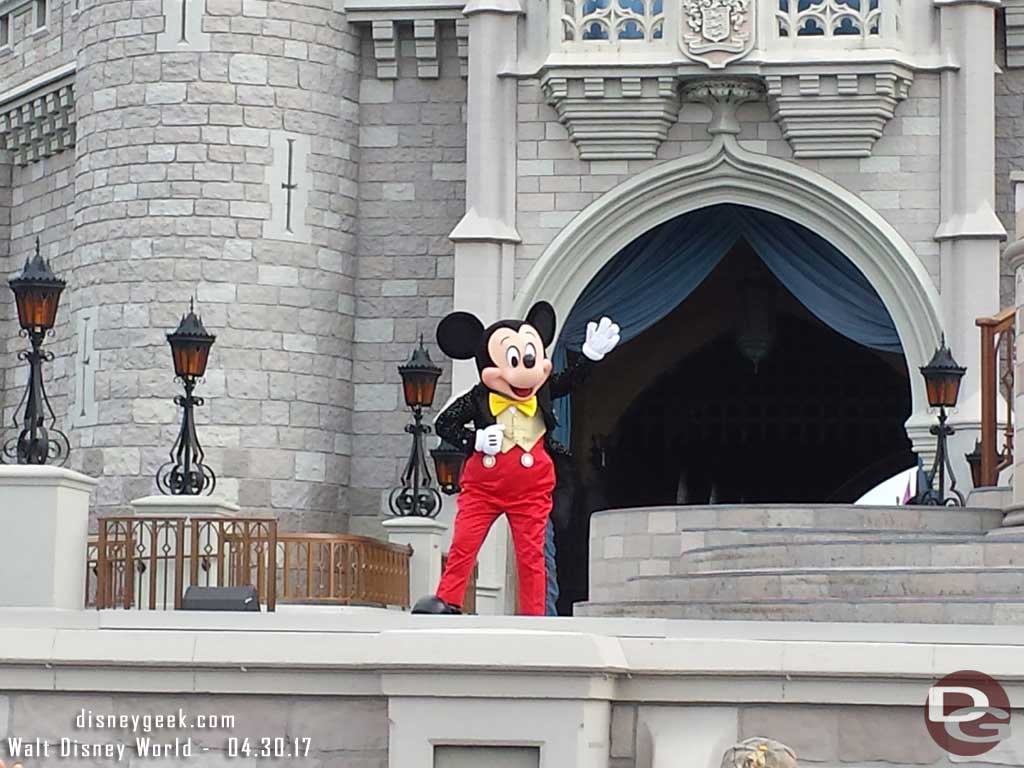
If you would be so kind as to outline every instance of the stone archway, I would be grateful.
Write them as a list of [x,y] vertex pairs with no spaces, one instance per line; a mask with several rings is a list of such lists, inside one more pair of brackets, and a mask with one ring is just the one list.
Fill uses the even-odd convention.
[[[600,269],[624,247],[650,229],[677,216],[714,204],[731,203],[762,209],[797,222],[831,242],[857,266],[877,292],[896,324],[910,371],[928,362],[937,344],[941,328],[937,290],[912,248],[886,220],[857,196],[823,176],[790,162],[743,150],[732,133],[719,133],[705,152],[662,164],[629,179],[588,206],[554,238],[527,276],[516,297],[515,317],[525,312],[533,302],[543,298],[553,304],[560,318],[566,317],[581,294]],[[916,452],[926,457],[933,451],[934,438],[927,432],[932,422],[921,376],[910,376],[912,412],[904,426]]]

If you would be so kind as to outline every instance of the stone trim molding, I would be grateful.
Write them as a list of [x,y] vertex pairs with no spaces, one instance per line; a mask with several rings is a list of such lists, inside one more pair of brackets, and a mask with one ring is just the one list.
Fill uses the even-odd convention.
[[[772,66],[742,78],[752,93],[744,99],[757,98],[766,93],[771,111],[798,158],[844,157],[868,157],[895,112],[897,105],[908,96],[913,79],[913,70],[896,64],[873,64],[850,68],[840,66],[814,67]],[[542,69],[541,84],[547,102],[554,107],[583,160],[608,159],[650,159],[656,157],[657,149],[678,117],[681,86],[684,100],[704,100],[702,88],[714,87],[714,83],[738,83],[738,77],[721,75],[692,80],[683,77],[672,67],[596,69],[556,66]]]
[[780,72],[765,75],[769,103],[773,117],[780,125],[797,158],[844,157],[869,157],[876,141],[882,136],[887,122],[894,116],[897,105],[908,96],[913,77],[912,70],[896,66],[888,66],[868,72],[822,70]]
[[548,74],[542,80],[541,85],[546,99],[555,109],[561,122],[567,129],[583,160],[621,159],[652,159],[678,117],[680,102],[675,78],[667,74],[651,76],[631,75],[605,76],[595,73],[590,76],[583,74]]
[[432,79],[439,78],[438,45],[439,23],[455,22],[461,77],[468,77],[468,26],[463,11],[464,3],[455,3],[448,0],[407,0],[398,5],[382,0],[345,0],[342,9],[351,23],[370,23],[378,79],[398,79],[397,52],[400,39],[400,24],[411,26],[419,78]]
[[1024,67],[1024,0],[1003,0],[1003,6],[1005,10],[1005,34],[1006,66],[1010,68]]
[[74,74],[73,70],[54,79],[44,81],[35,88],[0,103],[0,150],[9,150],[12,164],[24,166],[61,152],[75,145],[75,109]]
[[[516,298],[513,314],[523,313],[540,297],[552,303],[560,317],[566,317],[592,278],[620,250],[648,230],[679,215],[718,203],[747,204],[788,218],[820,234],[847,255],[870,282],[895,320],[910,370],[928,363],[942,330],[939,297],[932,280],[914,250],[882,216],[858,196],[824,176],[792,162],[753,153],[741,147],[733,134],[718,134],[709,148],[698,154],[660,164],[628,179],[585,208],[555,237],[527,275]],[[905,425],[916,450],[923,451],[935,442],[926,429],[932,424],[922,377],[910,376],[913,411]]]

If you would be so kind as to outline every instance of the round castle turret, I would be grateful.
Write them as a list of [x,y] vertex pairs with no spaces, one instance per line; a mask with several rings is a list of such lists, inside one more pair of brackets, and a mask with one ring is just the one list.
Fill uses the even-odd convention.
[[195,391],[207,402],[197,413],[200,440],[218,476],[217,492],[240,503],[248,513],[276,515],[290,528],[330,530],[342,527],[348,481],[354,291],[355,209],[359,40],[327,1],[207,0],[205,16],[196,0],[173,0],[181,9],[165,16],[159,0],[93,0],[82,9],[76,90],[75,265],[70,276],[72,322],[92,321],[91,370],[78,368],[93,389],[74,419],[74,439],[84,471],[101,477],[96,511],[110,512],[156,490],[154,475],[174,443],[180,417],[171,399],[178,391],[165,334],[175,328],[193,296],[205,326],[217,335],[205,381]]

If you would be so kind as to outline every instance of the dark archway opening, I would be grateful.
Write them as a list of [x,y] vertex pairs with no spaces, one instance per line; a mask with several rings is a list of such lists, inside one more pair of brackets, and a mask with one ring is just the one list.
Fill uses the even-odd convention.
[[573,603],[586,599],[590,513],[603,508],[669,504],[853,502],[875,485],[916,462],[903,427],[911,409],[907,367],[902,355],[875,351],[845,338],[817,319],[772,276],[747,243],[740,241],[696,290],[663,319],[609,357],[573,396],[572,417],[577,484],[571,527],[557,534],[561,613],[569,615]]

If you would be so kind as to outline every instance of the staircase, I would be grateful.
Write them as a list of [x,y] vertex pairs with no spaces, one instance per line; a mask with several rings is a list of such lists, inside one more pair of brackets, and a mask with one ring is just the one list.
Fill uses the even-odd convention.
[[591,601],[576,605],[576,615],[697,619],[1009,624],[1024,624],[1024,530],[1002,529],[999,536],[986,535],[1001,526],[1002,510],[952,507],[764,506],[731,505],[610,510],[593,515],[591,529]]

